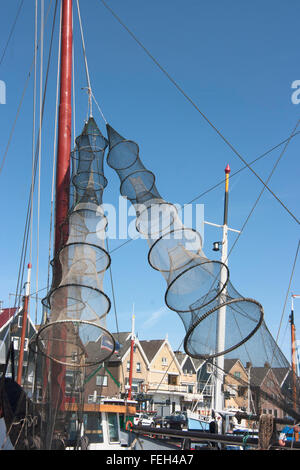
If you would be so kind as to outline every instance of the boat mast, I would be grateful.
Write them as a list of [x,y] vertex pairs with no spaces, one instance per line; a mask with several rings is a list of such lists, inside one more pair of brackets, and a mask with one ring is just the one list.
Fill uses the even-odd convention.
[[[62,0],[61,47],[60,80],[60,95],[58,125],[57,159],[56,166],[56,188],[55,211],[54,267],[53,288],[57,287],[61,279],[61,266],[57,255],[62,246],[66,243],[68,236],[68,224],[66,223],[69,209],[70,191],[70,164],[71,142],[72,118],[72,47],[73,39],[72,0]],[[65,393],[64,394],[65,382],[65,367],[55,362],[51,366],[52,387],[51,385],[52,399],[52,403],[58,403],[60,397],[63,406]],[[61,343],[60,347],[64,352],[65,345],[63,337],[65,333],[61,332]],[[65,305],[61,305],[62,310]]]
[[[64,223],[67,217],[69,206],[70,170],[71,137],[72,121],[72,43],[73,39],[72,22],[72,0],[62,0],[62,19],[61,42],[60,86],[60,95],[58,129],[57,161],[56,166],[56,191],[55,214],[55,230],[54,253],[56,255],[61,247],[66,241],[68,234],[68,227]],[[61,232],[64,225],[63,233]]]
[[297,408],[297,365],[296,344],[296,332],[294,320],[294,298],[299,297],[300,297],[299,295],[292,295],[291,300],[292,305],[291,306],[291,312],[289,322],[290,320],[291,328],[291,352],[293,380],[293,407],[296,412]]
[[134,344],[135,340],[134,333],[135,317],[133,311],[132,319],[131,338],[130,360],[129,380],[129,386],[128,399],[131,400],[132,398],[132,382],[133,368],[133,364]]
[[[224,206],[223,229],[221,260],[222,266],[220,276],[220,287],[226,283],[227,273],[223,266],[228,266],[228,210],[229,180],[230,168],[228,164],[225,170],[225,191]],[[222,411],[224,407],[224,395],[222,390],[224,373],[224,354],[216,357],[216,364],[217,368],[216,373],[215,396],[215,401],[214,406],[217,411]],[[226,315],[226,305],[219,308],[217,323],[217,353],[225,350],[225,337]],[[221,295],[222,297],[226,295],[226,286]]]
[[27,281],[25,285],[25,294],[23,302],[23,311],[22,326],[20,342],[20,350],[18,362],[17,381],[18,384],[21,385],[22,379],[23,366],[24,356],[24,352],[26,333],[28,313],[29,303],[30,292],[31,270],[32,266],[30,262],[28,265],[27,277]]

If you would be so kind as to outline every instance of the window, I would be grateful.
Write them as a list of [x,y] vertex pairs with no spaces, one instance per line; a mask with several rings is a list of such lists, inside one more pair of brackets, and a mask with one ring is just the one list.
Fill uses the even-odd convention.
[[165,366],[167,365],[167,358],[166,357],[162,357],[162,365]]
[[209,373],[213,373],[213,365],[211,363],[207,363],[206,368],[206,372]]
[[15,351],[18,350],[19,350],[19,342],[20,338],[18,337],[12,337],[13,345],[13,347]]
[[107,413],[108,421],[109,437],[109,441],[112,442],[118,442],[119,440],[119,436],[118,419],[118,415],[115,413]]
[[102,443],[103,441],[103,435],[102,426],[101,413],[96,413],[98,414],[84,414],[83,418],[84,424],[85,435],[88,437],[89,443]]
[[136,370],[137,372],[141,372],[141,364],[142,363],[138,362],[136,364]]
[[71,360],[72,362],[76,362],[77,360],[77,351],[73,351],[71,354]]
[[22,323],[23,317],[20,315],[19,314],[17,324],[20,329],[22,327]]
[[107,386],[108,382],[108,378],[105,374],[104,376],[99,375],[97,376],[96,377],[96,386]]
[[236,371],[235,370],[234,375],[236,378],[240,378],[241,377],[241,373],[238,371]]
[[193,393],[193,385],[188,385],[187,387],[188,391],[187,389],[188,393]]
[[131,370],[130,369],[130,361],[127,361],[127,371]]

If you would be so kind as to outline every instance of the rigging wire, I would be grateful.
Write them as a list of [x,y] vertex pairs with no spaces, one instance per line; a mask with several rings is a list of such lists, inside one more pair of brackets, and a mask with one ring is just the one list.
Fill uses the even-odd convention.
[[[300,240],[298,240],[298,242],[296,252],[294,259],[291,273],[287,290],[285,298],[281,316],[280,322],[276,339],[276,344],[278,341],[280,332],[284,315],[288,298],[294,274],[296,264],[298,256],[300,245]],[[271,364],[271,366],[274,358],[274,352],[273,354]]]
[[100,0],[107,10],[111,11],[110,12],[119,23],[130,35],[134,40],[144,51],[148,56],[171,82],[177,89],[187,100],[205,120],[214,130],[221,138],[225,143],[234,153],[246,166],[258,179],[263,185],[281,205],[298,224],[300,224],[299,220],[288,208],[275,193],[274,193],[257,173],[257,172],[252,169],[251,164],[249,164],[214,124],[208,118],[200,109],[195,103],[179,85],[176,81],[158,61],[143,44],[136,36],[126,25],[121,19],[107,4],[104,0]]
[[[2,160],[0,167],[0,174],[1,174],[4,166],[10,145],[12,140],[16,125],[21,109],[25,95],[29,82],[29,81],[34,64],[34,58],[33,58],[25,83],[20,100],[18,106],[15,118],[13,122],[6,147],[3,155]],[[48,17],[52,3],[53,0],[50,0],[50,1],[46,16],[45,25],[47,24]]]
[[[112,295],[113,299],[113,303],[114,309],[115,319],[117,334],[119,345],[120,343],[120,334],[119,327],[117,310],[116,303],[115,291],[112,273],[112,269],[111,264],[110,262],[109,269],[110,276]],[[108,237],[105,237],[106,241],[106,248],[109,255],[110,257],[109,245],[108,241]],[[123,378],[124,384],[125,382],[124,371],[122,367]]]
[[[31,207],[30,206],[30,201],[31,199],[29,195],[29,199],[27,208],[27,212],[24,231],[22,245],[19,267],[18,274],[16,290],[16,294],[20,293],[22,288],[27,248],[29,232],[29,216]],[[57,0],[56,0],[52,28],[48,60],[44,90],[42,112],[42,116],[44,116],[44,111],[45,103],[48,81],[52,50],[53,40],[53,36],[55,25],[56,14],[57,6]],[[36,150],[35,159],[35,176],[36,178],[36,173],[38,154],[37,150],[38,148],[38,143],[40,136],[40,128],[38,131]],[[51,1],[48,8],[45,25],[46,24],[51,5],[52,5],[52,0]],[[31,187],[30,189],[30,196],[31,194]],[[15,308],[16,306],[16,302],[15,300]],[[16,300],[18,297],[16,295]]]
[[34,171],[35,149],[35,140],[36,118],[36,98],[37,90],[36,92],[37,72],[37,13],[38,9],[37,4],[37,0],[35,0],[35,18],[34,22],[35,26],[34,27],[34,72],[33,95],[33,120],[32,127],[33,125],[32,132],[32,165],[31,188],[31,200],[30,205],[31,203],[30,216],[30,239],[29,258],[29,262],[32,263],[32,254],[33,232],[33,209],[34,203],[33,199],[34,195]]
[[5,46],[0,60],[0,67],[2,63],[4,58],[10,41],[14,31],[17,21],[23,5],[24,1],[25,0],[21,0],[12,26],[10,32]]
[[80,28],[82,46],[84,59],[86,76],[87,82],[87,87],[86,87],[88,94],[88,114],[91,118],[92,116],[92,101],[94,100],[95,103],[102,117],[107,125],[107,121],[102,110],[97,102],[92,90],[89,71],[87,59],[86,49],[85,44],[83,28],[81,16],[79,2],[79,0],[77,0],[77,9]]
[[[41,183],[41,174],[42,152],[42,115],[43,81],[43,65],[44,43],[44,0],[41,0],[41,36],[40,59],[40,90],[39,103],[40,107],[39,112],[39,130],[40,128],[38,151],[38,172],[37,205],[37,227],[36,256],[36,291],[38,291],[39,275],[39,255],[40,225],[40,205]],[[35,312],[35,324],[37,324],[38,298],[36,295]]]
[[[262,154],[255,159],[250,162],[250,164],[253,164],[268,155],[273,151],[289,141],[294,137],[299,134],[300,134],[300,131],[297,131],[290,136]],[[188,202],[182,205],[182,209],[184,209],[184,206],[191,204],[202,197],[215,189],[221,185],[224,184],[225,180],[226,179],[222,179],[221,181],[214,185],[209,188],[200,194],[198,195]],[[126,241],[115,248],[111,250],[111,253],[118,250],[130,242],[139,238],[139,235],[135,238],[126,240]],[[232,178],[247,168],[247,166],[244,166],[235,172],[230,174],[228,178]]]
[[59,68],[61,53],[61,39],[62,17],[62,6],[61,4],[60,13],[59,31],[58,52],[57,66],[56,91],[55,118],[54,131],[53,150],[52,173],[51,195],[50,212],[50,223],[49,238],[48,261],[47,286],[47,291],[49,290],[50,280],[50,275],[52,238],[53,223],[54,201],[55,174],[56,154],[57,133],[58,111],[59,89],[59,79],[60,73]]
[[83,30],[81,17],[79,4],[79,0],[77,0],[77,9],[80,28],[82,46],[84,59],[86,76],[87,82],[88,102],[88,113],[91,118],[92,116],[92,91],[89,72],[87,59],[85,43]]

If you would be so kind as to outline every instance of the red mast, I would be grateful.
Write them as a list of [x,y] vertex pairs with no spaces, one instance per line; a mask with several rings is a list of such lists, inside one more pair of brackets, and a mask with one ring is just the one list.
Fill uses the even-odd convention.
[[[62,18],[61,41],[60,87],[57,155],[56,172],[56,191],[55,212],[54,269],[54,277],[53,281],[54,287],[57,287],[61,279],[61,268],[57,255],[62,246],[66,243],[68,235],[68,228],[67,219],[69,207],[70,181],[70,164],[71,142],[72,116],[72,46],[73,38],[72,15],[72,0],[62,0]],[[65,367],[55,362],[51,366],[51,401],[55,408],[59,407],[63,410],[65,399]],[[56,336],[60,336],[61,340],[59,348],[62,350],[54,352],[60,357],[63,357],[66,347],[64,341],[65,335],[64,331],[55,332]],[[64,308],[64,304],[60,307]],[[55,346],[57,348],[58,341]]]
[[132,383],[133,367],[134,347],[135,342],[134,327],[134,323],[135,317],[133,313],[132,318],[132,323],[131,340],[130,357],[130,361],[129,380],[129,386],[128,399],[131,400],[132,398]]
[[65,221],[68,213],[69,205],[70,171],[71,135],[72,121],[72,43],[73,39],[72,22],[72,0],[62,0],[62,20],[61,43],[61,59],[60,82],[60,99],[59,110],[58,133],[57,161],[56,174],[56,198],[55,231],[55,238],[54,249],[56,254],[61,247],[66,241],[68,235],[67,230],[67,225],[62,234],[62,225]]

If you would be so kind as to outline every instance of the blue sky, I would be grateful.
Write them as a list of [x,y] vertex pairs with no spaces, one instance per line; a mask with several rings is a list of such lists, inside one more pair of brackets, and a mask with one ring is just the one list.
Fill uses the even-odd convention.
[[[300,106],[292,103],[292,81],[300,80],[299,59],[299,2],[271,0],[244,2],[234,0],[205,2],[201,0],[172,0],[144,2],[136,0],[108,0],[107,2],[248,163],[289,136],[299,119]],[[233,173],[244,165],[241,161],[153,63],[145,53],[117,22],[99,0],[80,1],[93,93],[109,123],[123,135],[139,144],[141,157],[145,165],[155,173],[158,190],[166,200],[180,204],[187,203],[222,179],[228,162]],[[281,325],[279,343],[289,358],[288,316],[290,307],[290,294],[281,324],[281,317],[299,236],[298,224],[266,190],[229,258],[232,283],[242,295],[259,300],[264,307],[266,323],[275,337]],[[137,332],[142,339],[161,338],[167,335],[176,350],[184,338],[184,329],[178,316],[164,307],[165,282],[161,275],[151,269],[147,262],[147,244],[142,240],[131,242],[112,254],[112,271],[115,289],[119,330],[129,330],[133,303],[135,307]],[[0,277],[1,281],[0,297],[6,306],[12,305],[16,284],[31,176],[31,159],[33,80],[32,74],[0,179],[2,226],[0,243],[1,265]],[[34,18],[34,0],[25,0],[13,35],[0,68],[0,79],[6,83],[6,105],[0,105],[1,136],[0,159],[3,157],[33,56]],[[47,275],[52,159],[54,128],[58,26],[57,18],[47,94],[42,141],[41,196],[41,219],[39,261],[39,289],[46,287]],[[299,135],[291,141],[270,182],[270,187],[299,219]],[[229,225],[240,230],[263,186],[248,169],[231,179]],[[86,93],[80,89],[86,85],[77,14],[74,7],[75,74],[76,100],[76,134],[81,132],[87,112]],[[220,186],[195,202],[204,204],[206,220],[222,224],[224,187]],[[20,1],[12,0],[2,4],[0,53],[4,47]],[[119,196],[119,182],[115,173],[105,164],[105,174],[109,182],[104,194],[105,202],[116,204]],[[282,146],[252,166],[262,179],[266,179],[281,151]],[[206,256],[213,258],[212,242],[221,238],[218,229],[206,227],[204,249]],[[290,292],[300,294],[300,271],[297,263]],[[46,66],[53,9],[52,4],[50,18],[46,26],[44,60]],[[300,301],[295,300],[295,327],[300,331]],[[111,330],[117,329],[113,308],[107,319]],[[32,291],[36,282],[36,248],[34,244]],[[94,106],[94,116],[101,130],[105,132],[104,122]],[[111,286],[107,274],[105,290],[111,298]],[[111,240],[110,249],[116,248],[123,241]],[[231,246],[237,236],[231,233],[229,242]],[[32,301],[31,312],[36,307]]]

